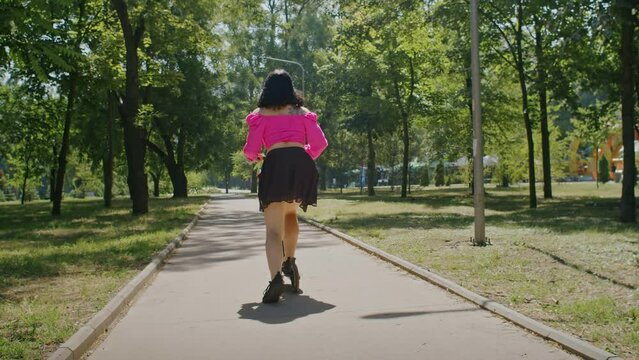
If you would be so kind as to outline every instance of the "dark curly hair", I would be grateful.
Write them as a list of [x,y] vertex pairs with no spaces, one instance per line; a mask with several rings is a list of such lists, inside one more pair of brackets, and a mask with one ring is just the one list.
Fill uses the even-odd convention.
[[265,80],[263,88],[259,98],[257,106],[261,108],[280,108],[289,105],[297,106],[298,107],[303,106],[303,98],[301,93],[294,88],[290,75],[284,69],[277,69],[269,73]]

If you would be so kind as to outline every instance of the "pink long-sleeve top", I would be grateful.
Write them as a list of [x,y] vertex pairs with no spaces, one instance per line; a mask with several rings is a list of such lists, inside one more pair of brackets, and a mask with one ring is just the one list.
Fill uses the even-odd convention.
[[313,160],[317,159],[329,144],[317,121],[317,115],[311,111],[304,114],[289,114],[265,115],[254,112],[249,114],[246,118],[249,128],[247,138],[243,150],[246,157],[249,161],[256,161],[262,150],[264,144],[268,150],[274,144],[281,142],[296,142],[305,144],[304,149],[310,155]]

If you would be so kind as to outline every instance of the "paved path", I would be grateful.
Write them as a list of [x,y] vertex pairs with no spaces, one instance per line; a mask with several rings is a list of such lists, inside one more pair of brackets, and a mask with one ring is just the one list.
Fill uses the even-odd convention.
[[89,359],[402,359],[576,359],[573,355],[437,287],[404,272],[343,242],[337,238],[302,223],[297,257],[300,270],[302,295],[286,294],[280,304],[260,304],[262,293],[269,279],[263,244],[264,232],[262,216],[257,211],[257,199],[237,198],[214,198],[185,242],[103,342],[97,346]]

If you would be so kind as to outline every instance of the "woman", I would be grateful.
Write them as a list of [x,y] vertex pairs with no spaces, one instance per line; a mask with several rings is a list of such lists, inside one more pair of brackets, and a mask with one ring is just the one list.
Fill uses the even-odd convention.
[[306,211],[308,205],[316,206],[317,196],[318,173],[314,161],[327,146],[327,141],[317,122],[317,115],[303,107],[303,99],[294,89],[290,75],[286,71],[278,69],[270,73],[266,79],[256,109],[246,117],[249,128],[247,139],[243,150],[247,159],[252,162],[263,160],[262,145],[266,147],[267,152],[259,177],[259,187],[258,194],[260,211],[263,211],[266,227],[266,253],[271,279],[262,299],[264,303],[278,302],[285,288],[281,272],[290,279],[295,292],[299,290],[299,273],[295,260],[295,252],[299,234],[299,229],[296,210],[298,206]]

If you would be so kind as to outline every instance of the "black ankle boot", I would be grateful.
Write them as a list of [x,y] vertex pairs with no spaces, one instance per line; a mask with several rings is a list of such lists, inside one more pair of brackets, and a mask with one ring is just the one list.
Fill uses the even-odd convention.
[[300,277],[298,269],[295,262],[296,258],[294,257],[288,257],[286,261],[282,265],[282,271],[284,275],[291,279],[292,286],[295,292],[299,292],[299,283]]
[[279,271],[270,283],[269,281],[269,285],[264,292],[262,303],[273,303],[278,302],[281,295],[284,291],[285,287],[282,276]]

